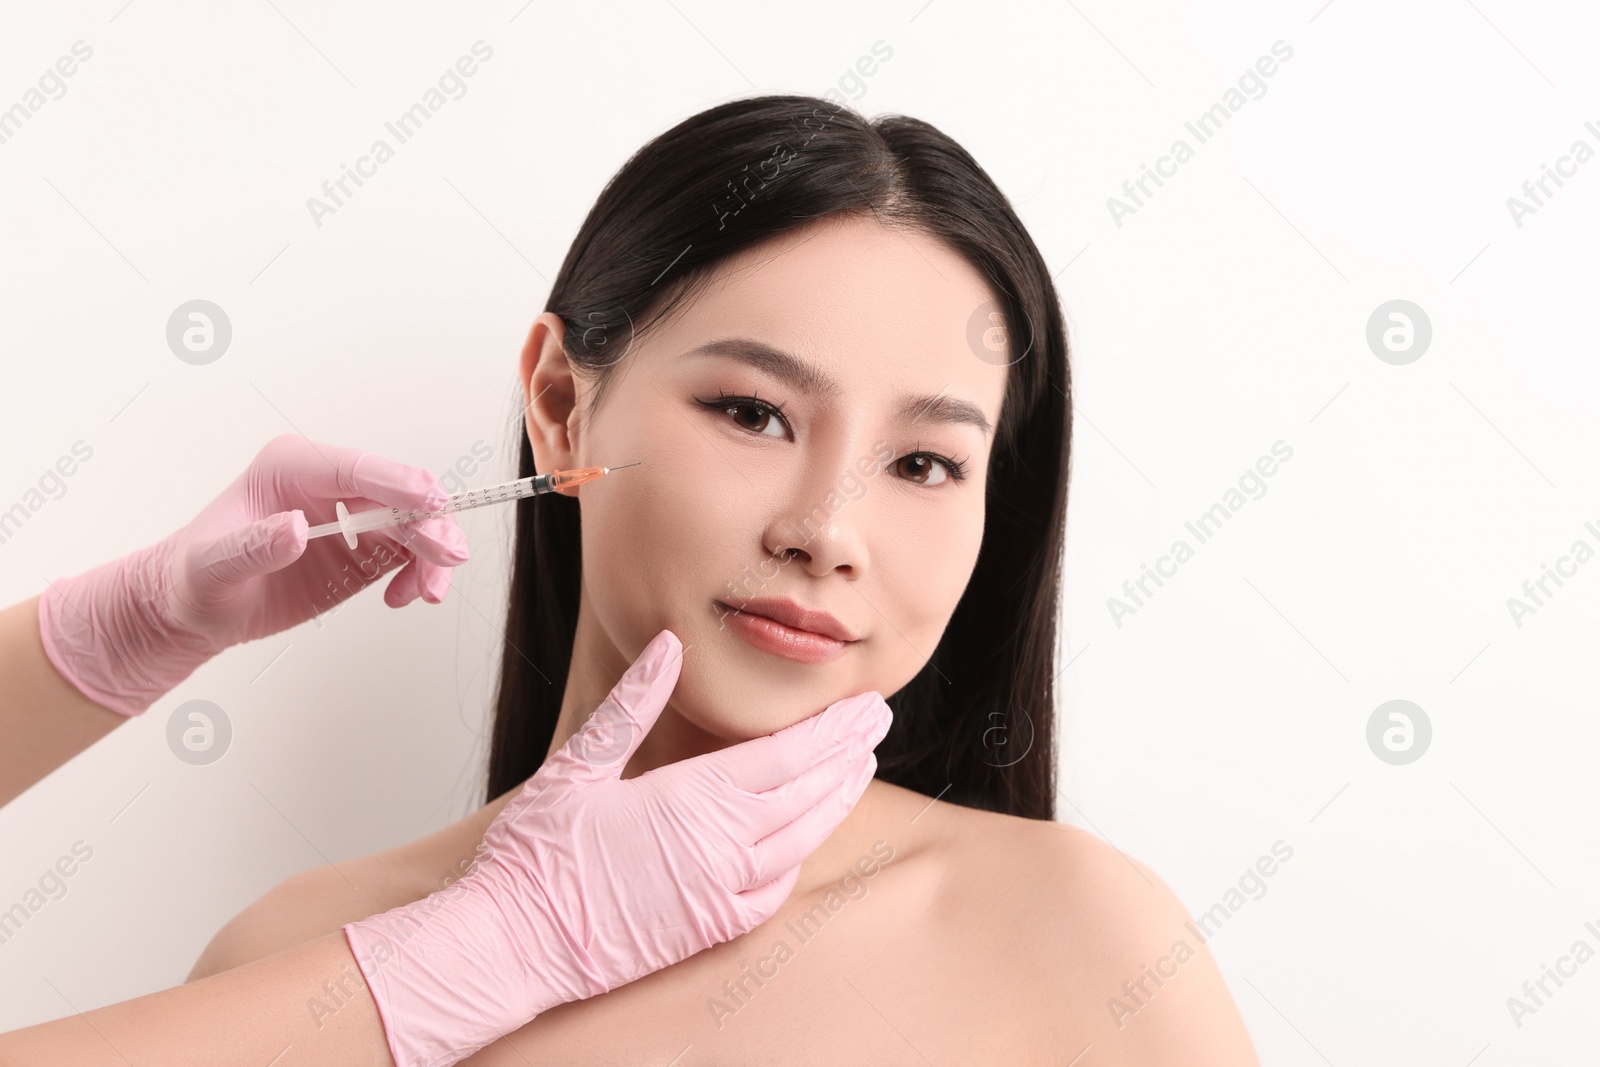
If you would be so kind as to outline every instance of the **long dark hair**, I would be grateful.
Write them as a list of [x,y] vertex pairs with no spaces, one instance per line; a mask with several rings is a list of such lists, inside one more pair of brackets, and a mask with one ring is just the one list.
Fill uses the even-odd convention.
[[[941,239],[989,282],[998,304],[974,310],[973,339],[1000,323],[1004,333],[973,341],[975,357],[1009,365],[1006,391],[989,465],[984,535],[974,572],[929,663],[888,701],[896,717],[878,750],[879,778],[930,797],[1028,818],[1055,818],[1054,678],[1071,422],[1068,346],[1058,300],[1046,263],[1004,195],[963,147],[926,122],[895,114],[869,121],[849,107],[802,95],[765,95],[721,104],[681,122],[638,150],[605,186],[571,245],[545,307],[564,321],[564,349],[576,372],[594,375],[597,404],[621,351],[698,291],[725,258],[794,228],[836,215],[865,215]],[[578,615],[581,559],[578,500],[546,493],[517,502],[512,571],[487,787],[489,801],[531,777],[546,756],[561,708]],[[520,477],[537,474],[524,420],[515,420]]]

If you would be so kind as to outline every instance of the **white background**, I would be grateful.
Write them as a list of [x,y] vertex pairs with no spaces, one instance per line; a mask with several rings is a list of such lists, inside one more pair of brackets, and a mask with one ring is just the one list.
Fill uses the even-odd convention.
[[[931,121],[966,146],[1012,199],[1056,275],[1068,315],[1077,398],[1063,643],[1061,815],[1149,863],[1197,914],[1212,907],[1280,838],[1294,854],[1210,941],[1265,1063],[1479,1065],[1567,1061],[1593,1046],[1600,963],[1592,960],[1517,1028],[1505,1002],[1600,922],[1594,695],[1600,564],[1591,561],[1518,628],[1505,602],[1600,521],[1593,319],[1600,160],[1588,163],[1518,228],[1505,202],[1600,122],[1592,14],[1576,5],[1349,0],[1181,5],[962,3],[752,5],[685,0],[603,5],[310,3],[110,0],[8,11],[0,41],[0,108],[9,107],[80,38],[95,54],[0,152],[1,509],[12,506],[79,439],[94,455],[0,550],[0,603],[162,538],[194,515],[276,434],[294,431],[444,472],[479,445],[495,452],[471,485],[510,478],[518,351],[576,228],[605,181],[644,141],[706,106],[762,91],[828,92],[880,39],[894,54],[845,94],[869,116],[895,110]],[[500,637],[509,511],[463,516],[474,552],[444,605],[389,610],[372,591],[317,624],[231,650],[0,814],[0,908],[10,907],[79,839],[94,856],[0,953],[0,1029],[33,1023],[178,983],[218,927],[287,874],[415,839],[479,803]],[[319,229],[305,206],[480,38],[495,52],[455,99]],[[1281,439],[1294,456],[1139,612],[1115,624],[1106,604]],[[221,762],[194,768],[172,757],[163,732],[173,708],[198,697],[224,706],[235,735]],[[164,337],[172,309],[198,297],[224,307],[235,335],[223,359],[199,368],[176,360]],[[1369,716],[1391,698],[1417,702],[1434,728],[1430,749],[1409,766],[1380,762],[1365,740]],[[1408,366],[1381,362],[1365,342],[1368,316],[1392,298],[1416,302],[1432,320],[1432,345]],[[1182,125],[1211,106],[1280,39],[1294,53],[1213,139],[1199,146]],[[1181,136],[1196,154],[1119,228],[1106,203]]]

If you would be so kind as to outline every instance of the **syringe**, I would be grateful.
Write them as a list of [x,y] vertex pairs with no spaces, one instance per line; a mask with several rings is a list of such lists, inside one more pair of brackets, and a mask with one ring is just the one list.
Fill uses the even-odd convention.
[[595,467],[559,470],[497,485],[451,494],[443,507],[437,510],[386,508],[350,513],[342,501],[337,501],[335,507],[337,521],[310,527],[308,539],[342,532],[347,546],[352,549],[357,548],[357,534],[380,528],[417,522],[490,504],[506,502],[582,484],[600,478],[612,471],[640,464],[639,461],[617,467]]

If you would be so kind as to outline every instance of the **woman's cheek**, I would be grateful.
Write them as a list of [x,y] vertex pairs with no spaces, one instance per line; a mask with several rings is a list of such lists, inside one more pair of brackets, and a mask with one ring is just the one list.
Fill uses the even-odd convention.
[[618,636],[640,626],[650,630],[646,640],[661,626],[685,627],[699,622],[699,612],[710,612],[711,599],[723,593],[727,584],[742,578],[734,539],[740,535],[738,515],[743,509],[732,486],[720,487],[716,477],[672,479],[660,469],[625,486],[621,480],[631,471],[618,472],[614,493],[586,502],[582,519],[585,559],[604,561],[604,572],[585,577],[596,608]]
[[929,515],[919,521],[903,523],[898,544],[878,557],[904,611],[903,626],[908,634],[918,633],[922,654],[930,656],[970,581],[982,540],[983,522],[982,514],[947,513]]

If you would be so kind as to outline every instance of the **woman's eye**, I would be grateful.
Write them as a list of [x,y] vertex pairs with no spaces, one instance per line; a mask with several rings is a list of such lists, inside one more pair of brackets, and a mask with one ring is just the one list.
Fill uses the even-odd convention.
[[741,427],[754,433],[779,437],[784,437],[782,418],[777,412],[768,407],[746,401],[736,401],[721,405],[722,409],[731,416]]
[[901,470],[909,472],[907,480],[926,485],[940,484],[949,478],[950,472],[943,462],[927,454],[913,454],[901,458],[897,463],[905,465]]

